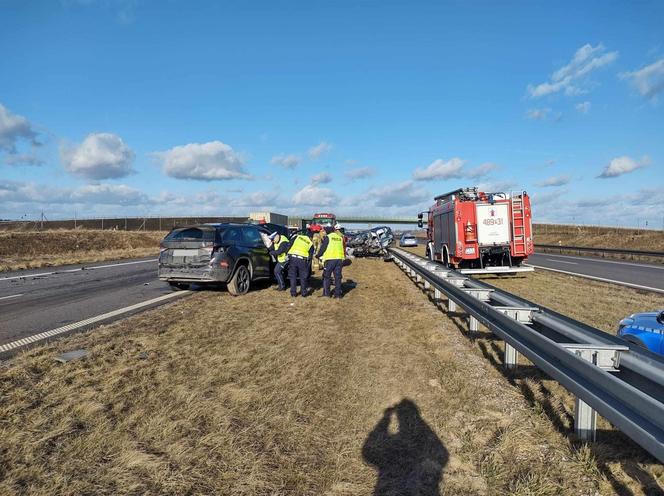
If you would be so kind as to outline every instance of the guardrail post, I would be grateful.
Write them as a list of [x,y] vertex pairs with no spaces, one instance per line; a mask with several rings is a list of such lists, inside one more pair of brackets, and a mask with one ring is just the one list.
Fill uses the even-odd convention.
[[448,311],[451,312],[456,312],[457,310],[457,306],[456,302],[451,299],[448,298]]
[[420,274],[416,274],[416,283],[418,283],[422,281],[422,276]]
[[469,315],[469,332],[478,332],[479,330],[479,322],[473,315]]
[[431,286],[428,280],[424,280],[424,289],[426,290],[430,289]]
[[441,298],[441,292],[438,288],[434,288],[434,301],[439,302]]
[[587,441],[596,441],[596,432],[597,412],[581,399],[577,397],[575,401],[575,414],[574,419],[575,433],[578,438]]
[[511,345],[506,341],[505,342],[504,363],[504,367],[509,370],[513,370],[517,368],[518,364],[518,357],[519,355],[517,350]]

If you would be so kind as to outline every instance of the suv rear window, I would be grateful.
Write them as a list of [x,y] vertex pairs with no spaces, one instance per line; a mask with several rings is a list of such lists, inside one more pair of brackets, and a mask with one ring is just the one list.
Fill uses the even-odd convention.
[[165,240],[168,241],[214,241],[215,233],[215,229],[197,228],[183,228],[181,229],[177,229],[168,234]]
[[235,243],[242,242],[243,240],[241,229],[236,227],[237,228],[230,228],[226,229],[223,233],[223,239],[224,243]]
[[244,229],[244,236],[246,241],[251,244],[262,244],[262,239],[260,235],[260,232],[257,228],[249,227]]

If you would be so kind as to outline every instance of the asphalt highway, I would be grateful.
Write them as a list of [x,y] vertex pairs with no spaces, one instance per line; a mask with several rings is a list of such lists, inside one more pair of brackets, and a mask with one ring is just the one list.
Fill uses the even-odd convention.
[[634,262],[602,259],[603,258],[573,256],[544,253],[537,253],[529,257],[527,264],[536,268],[553,270],[559,272],[583,276],[593,279],[620,284],[641,289],[651,290],[664,293],[664,265],[639,264]]
[[125,315],[126,309],[142,302],[147,302],[162,296],[164,302],[171,299],[168,295],[174,295],[167,283],[158,280],[156,259],[152,258],[49,268],[12,272],[0,272],[0,352],[6,351],[9,346],[19,347],[17,341],[55,329],[84,328],[86,320],[115,311],[118,315],[94,321],[100,323]]

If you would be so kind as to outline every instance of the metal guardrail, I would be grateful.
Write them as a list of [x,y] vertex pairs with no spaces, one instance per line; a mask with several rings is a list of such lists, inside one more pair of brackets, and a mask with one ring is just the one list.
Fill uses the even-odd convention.
[[559,245],[549,245],[536,243],[536,248],[554,249],[571,251],[584,252],[603,253],[612,254],[635,255],[641,256],[664,257],[664,252],[658,252],[637,250],[606,248],[583,247]]
[[[448,311],[456,311],[458,305],[468,314],[469,332],[479,331],[480,322],[505,342],[505,367],[516,368],[518,353],[523,354],[536,366],[576,396],[575,421],[575,432],[581,439],[595,440],[596,412],[664,463],[664,396],[659,385],[664,384],[664,362],[660,363],[646,356],[642,359],[623,341],[601,342],[594,333],[588,331],[589,327],[567,318],[555,320],[554,325],[547,327],[547,318],[553,317],[523,300],[509,300],[494,288],[477,286],[471,279],[427,259],[393,247],[390,251],[398,265],[418,282],[423,281],[425,290],[434,288],[434,299],[440,300],[442,295],[446,295]],[[632,362],[644,361],[641,373],[655,376],[641,376],[633,384],[623,379],[621,371],[631,357]],[[557,342],[532,327],[535,322],[540,326],[551,330],[567,339],[577,338],[571,342]],[[513,304],[509,306],[492,305],[492,303]],[[632,364],[632,371],[639,369]]]

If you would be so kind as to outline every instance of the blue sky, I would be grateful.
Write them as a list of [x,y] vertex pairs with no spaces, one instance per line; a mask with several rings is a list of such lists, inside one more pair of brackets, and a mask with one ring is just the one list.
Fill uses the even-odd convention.
[[0,218],[38,217],[42,209],[51,218],[120,215],[242,214],[257,209],[309,215],[318,210],[381,215],[413,215],[431,205],[434,195],[459,187],[477,185],[490,190],[526,189],[533,197],[535,221],[664,226],[664,2],[320,2],[207,2],[119,0],[0,1]]

